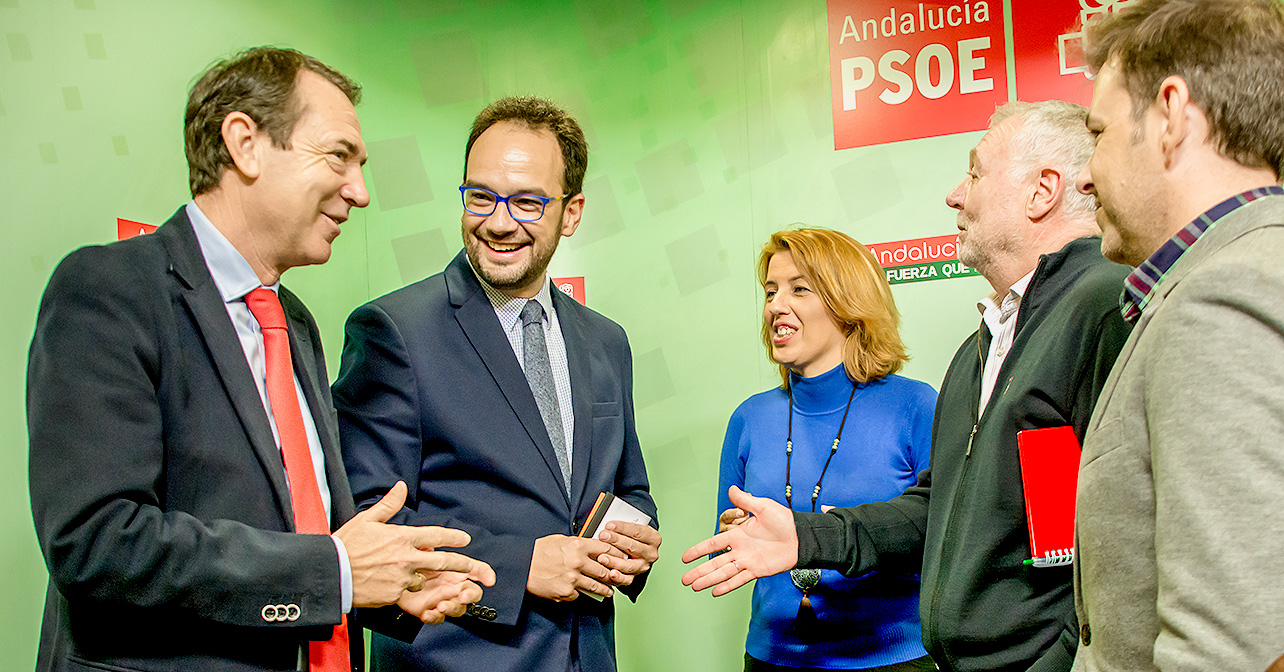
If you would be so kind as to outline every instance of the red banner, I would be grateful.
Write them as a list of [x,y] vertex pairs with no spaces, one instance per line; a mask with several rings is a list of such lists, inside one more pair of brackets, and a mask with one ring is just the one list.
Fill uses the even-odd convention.
[[552,278],[555,287],[567,295],[570,296],[580,303],[586,306],[585,278],[581,276],[575,277]]
[[117,218],[117,230],[118,240],[122,240],[136,236],[153,233],[159,226],[146,224],[125,219]]
[[957,260],[958,234],[893,242],[870,244],[866,246],[884,269],[912,264]]
[[995,108],[1008,100],[1006,51],[1002,0],[929,0],[913,3],[902,0],[828,0],[828,32],[835,141],[835,150],[984,129]]
[[977,272],[957,261],[958,234],[866,245],[885,272],[889,283],[893,285],[914,282],[976,276]]
[[1082,26],[1107,14],[1124,8],[1136,0],[1012,0],[1013,43],[1015,60],[1015,93],[1019,100],[1031,102],[1053,99],[1060,99],[1087,105],[1091,102],[1092,86],[1082,48]]

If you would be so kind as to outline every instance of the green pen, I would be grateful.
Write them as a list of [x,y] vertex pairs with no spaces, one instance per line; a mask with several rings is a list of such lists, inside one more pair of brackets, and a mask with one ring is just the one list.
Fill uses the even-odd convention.
[[[1033,557],[1023,560],[1022,565],[1027,566],[1052,567],[1070,565],[1073,560],[1073,549],[1065,549],[1051,553],[1045,557]],[[1043,563],[1039,562],[1042,559]]]

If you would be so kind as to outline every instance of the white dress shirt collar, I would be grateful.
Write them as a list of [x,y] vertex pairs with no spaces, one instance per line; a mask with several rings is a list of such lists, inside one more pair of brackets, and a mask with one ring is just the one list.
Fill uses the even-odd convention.
[[978,416],[983,415],[996,386],[999,372],[1014,342],[1016,329],[1016,317],[1021,302],[1035,271],[1031,271],[1014,283],[1002,297],[996,292],[978,301],[977,306],[991,335],[989,349],[983,364]]

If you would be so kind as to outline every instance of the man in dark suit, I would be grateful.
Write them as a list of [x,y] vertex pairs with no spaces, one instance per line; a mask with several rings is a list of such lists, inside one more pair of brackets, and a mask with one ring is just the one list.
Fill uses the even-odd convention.
[[396,604],[432,623],[476,600],[493,575],[483,563],[432,548],[467,544],[462,531],[387,525],[405,497],[399,483],[375,506],[357,516],[342,466],[317,327],[304,305],[278,282],[288,267],[324,262],[350,208],[369,203],[360,168],[366,156],[354,107],[361,89],[322,62],[290,50],[259,47],[216,64],[191,88],[184,134],[194,198],[152,235],[74,251],[58,266],[44,295],[30,352],[27,393],[31,500],[38,538],[50,573],[37,670],[302,670],[330,672],[358,668],[362,660],[359,630],[349,642],[346,615],[352,608]]
[[410,647],[376,634],[372,649],[372,668],[380,670],[614,670],[613,601],[588,599],[581,592],[609,599],[617,588],[634,599],[659,551],[660,534],[648,525],[615,522],[598,538],[577,537],[599,492],[609,492],[656,518],[633,420],[631,354],[621,327],[552,288],[545,271],[561,236],[572,236],[581,219],[587,146],[576,120],[555,105],[537,98],[507,98],[486,107],[474,123],[466,151],[462,222],[465,249],[442,272],[362,306],[349,317],[340,375],[333,387],[345,460],[359,505],[370,504],[395,481],[415,482],[398,522],[458,526],[473,537],[467,553],[495,567],[496,585],[466,616],[421,632]]

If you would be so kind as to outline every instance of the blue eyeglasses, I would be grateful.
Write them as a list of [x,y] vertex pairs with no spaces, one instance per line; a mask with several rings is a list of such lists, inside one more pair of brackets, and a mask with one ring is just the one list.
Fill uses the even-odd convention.
[[548,203],[565,198],[566,194],[556,197],[549,197],[533,194],[515,194],[505,197],[487,189],[477,187],[459,186],[464,209],[471,214],[484,217],[492,215],[500,202],[504,202],[513,220],[524,223],[535,222],[542,218]]

